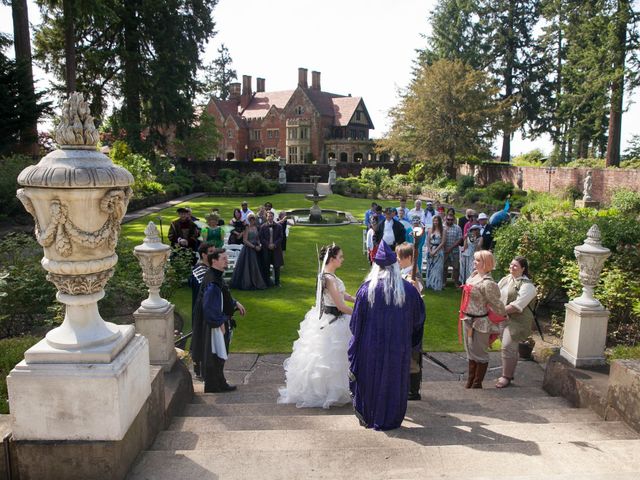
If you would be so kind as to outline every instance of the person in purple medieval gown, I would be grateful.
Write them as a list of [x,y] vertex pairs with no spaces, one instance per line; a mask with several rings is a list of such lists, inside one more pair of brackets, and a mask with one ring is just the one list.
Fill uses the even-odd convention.
[[421,348],[425,316],[425,309],[423,301],[417,290],[402,277],[396,255],[383,240],[376,253],[371,271],[357,293],[350,325],[352,336],[348,349],[350,386],[355,413],[363,426],[377,430],[389,430],[400,427],[406,412],[409,388],[411,351]]

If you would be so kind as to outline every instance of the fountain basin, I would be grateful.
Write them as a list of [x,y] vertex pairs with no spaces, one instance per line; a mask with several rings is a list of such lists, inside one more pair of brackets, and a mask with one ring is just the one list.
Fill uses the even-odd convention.
[[302,209],[297,209],[289,210],[285,212],[288,217],[294,219],[296,224],[307,226],[332,226],[347,225],[356,221],[350,213],[336,210],[322,209],[320,217],[312,214],[311,209],[307,208]]

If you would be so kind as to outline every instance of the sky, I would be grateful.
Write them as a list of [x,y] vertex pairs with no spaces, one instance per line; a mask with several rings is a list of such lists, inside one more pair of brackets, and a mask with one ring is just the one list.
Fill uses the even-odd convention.
[[[398,89],[405,87],[410,79],[417,48],[424,48],[426,41],[424,35],[429,33],[428,16],[436,0],[256,0],[220,0],[213,13],[217,33],[207,46],[204,57],[205,63],[213,61],[222,42],[227,46],[240,81],[243,74],[252,76],[254,90],[256,77],[266,78],[266,91],[290,90],[297,86],[298,67],[308,68],[310,83],[312,70],[321,71],[322,91],[363,97],[375,128],[371,133],[372,138],[382,137],[389,127],[387,112],[398,103]],[[640,102],[635,102],[623,116],[622,150],[633,134],[640,134]],[[512,143],[512,154],[516,155],[537,148],[549,153],[552,145],[548,139],[524,140],[517,134]],[[0,6],[0,32],[12,33],[10,7]],[[40,22],[38,10],[33,1],[29,1],[29,13],[32,24]],[[35,74],[41,88],[49,83],[42,71],[36,69]],[[499,152],[501,142],[497,140],[493,151]],[[632,99],[640,101],[640,93],[636,91]]]

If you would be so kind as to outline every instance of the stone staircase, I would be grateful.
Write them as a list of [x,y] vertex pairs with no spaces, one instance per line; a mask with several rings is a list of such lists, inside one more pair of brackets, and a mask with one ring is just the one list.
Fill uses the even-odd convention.
[[[377,432],[360,427],[349,406],[329,409],[297,409],[294,405],[276,405],[277,387],[283,383],[282,365],[283,355],[236,355],[229,360],[228,378],[240,384],[237,391],[225,394],[197,394],[180,417],[175,417],[168,430],[160,433],[151,449],[141,454],[128,476],[129,480],[150,479],[344,479],[568,479],[640,479],[640,436],[621,421],[606,422],[590,410],[571,408],[563,398],[548,396],[541,388],[543,371],[536,363],[519,362],[517,384],[505,390],[492,388],[499,371],[499,359],[493,355],[484,390],[465,390],[461,383],[465,361],[461,354],[436,354],[455,373],[450,373],[430,362],[425,362],[422,401],[410,403],[402,428],[387,432]],[[202,384],[198,382],[194,387],[202,393]]]
[[[313,194],[313,184],[308,182],[304,183],[300,182],[286,182],[285,193],[292,193]],[[329,183],[318,183],[318,193],[321,195],[328,195],[332,193]]]

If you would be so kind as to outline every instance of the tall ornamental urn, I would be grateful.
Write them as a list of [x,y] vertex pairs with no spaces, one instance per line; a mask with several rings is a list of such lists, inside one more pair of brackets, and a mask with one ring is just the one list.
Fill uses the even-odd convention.
[[64,104],[61,118],[54,135],[60,148],[48,154],[36,165],[27,167],[18,177],[18,197],[35,221],[35,237],[44,250],[42,265],[47,272],[47,277],[57,288],[57,300],[65,305],[64,323],[47,333],[45,338],[25,352],[25,359],[13,369],[7,380],[14,438],[20,440],[121,440],[150,393],[149,347],[146,338],[135,334],[134,325],[117,325],[104,321],[99,312],[97,302],[105,296],[104,288],[114,271],[118,258],[115,252],[122,220],[132,193],[133,177],[128,171],[113,164],[109,158],[96,150],[98,135],[86,101],[81,93],[73,93]]

